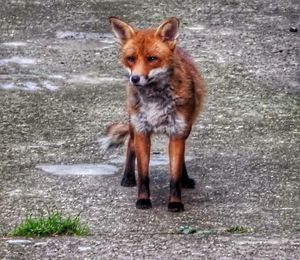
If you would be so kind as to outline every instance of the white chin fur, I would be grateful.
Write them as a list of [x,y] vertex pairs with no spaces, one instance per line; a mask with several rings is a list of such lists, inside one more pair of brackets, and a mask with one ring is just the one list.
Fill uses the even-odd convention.
[[159,74],[164,73],[166,73],[168,69],[163,67],[164,68],[156,68],[151,70],[148,75],[149,78],[152,78]]
[[145,86],[146,85],[148,81],[147,81],[143,75],[142,77],[141,75],[140,80],[138,84],[138,85]]
[[128,73],[130,77],[132,72],[131,69],[132,68],[127,67],[125,67],[125,68]]

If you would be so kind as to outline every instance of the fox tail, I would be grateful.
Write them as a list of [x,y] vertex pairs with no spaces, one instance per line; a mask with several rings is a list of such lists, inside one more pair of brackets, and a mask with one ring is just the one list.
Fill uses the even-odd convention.
[[116,123],[108,126],[106,129],[104,137],[100,138],[99,140],[101,148],[101,149],[105,151],[111,148],[114,148],[123,145],[126,141],[129,135],[129,124],[120,124]]

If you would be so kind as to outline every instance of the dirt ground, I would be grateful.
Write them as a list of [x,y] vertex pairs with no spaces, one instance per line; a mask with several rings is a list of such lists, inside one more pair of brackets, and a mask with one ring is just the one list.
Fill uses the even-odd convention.
[[[220,0],[187,1],[65,0],[3,0],[0,11],[0,259],[298,259],[300,254],[300,68],[300,2],[296,0]],[[113,38],[107,18],[111,15],[118,16],[138,27],[158,26],[165,17],[176,16],[182,20],[179,44],[190,52],[205,78],[208,94],[204,110],[189,139],[187,151],[189,173],[197,182],[195,190],[183,190],[184,212],[177,214],[167,212],[168,184],[168,168],[165,162],[167,139],[155,138],[152,151],[161,162],[151,166],[151,185],[153,209],[145,211],[135,209],[136,188],[121,188],[123,148],[104,154],[99,145],[99,139],[108,123],[126,121],[125,104],[125,76],[118,58],[118,47]],[[35,239],[11,238],[8,232],[26,217],[47,210],[60,211],[67,215],[80,215],[81,220],[90,228],[91,235],[87,237],[55,237]],[[46,173],[38,167],[45,164],[83,165],[108,164],[117,167],[117,173],[108,176],[96,175],[58,175]],[[225,229],[235,226],[246,227],[249,232],[242,234],[230,234]],[[197,232],[193,234],[178,234],[181,226],[192,226]]]

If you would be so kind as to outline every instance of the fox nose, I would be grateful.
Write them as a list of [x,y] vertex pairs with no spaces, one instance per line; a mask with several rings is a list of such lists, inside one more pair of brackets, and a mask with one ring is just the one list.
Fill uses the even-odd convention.
[[131,81],[133,84],[137,84],[140,80],[140,76],[136,75],[132,75],[134,76],[131,76]]

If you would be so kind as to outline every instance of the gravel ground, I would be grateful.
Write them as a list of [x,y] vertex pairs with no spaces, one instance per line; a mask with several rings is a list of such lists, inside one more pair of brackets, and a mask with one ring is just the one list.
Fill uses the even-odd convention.
[[[300,137],[300,56],[300,2],[295,0],[260,1],[256,0],[150,1],[99,1],[67,0],[63,1],[3,0],[0,11],[0,133],[0,259],[298,259],[300,254]],[[190,159],[187,164],[188,170],[197,183],[195,190],[184,190],[183,195],[186,211],[180,214],[168,213],[167,208],[168,186],[168,169],[164,163],[151,167],[151,184],[153,209],[144,212],[134,208],[136,189],[120,187],[122,166],[119,162],[124,152],[122,148],[104,154],[99,147],[99,139],[108,123],[126,120],[125,105],[125,88],[126,80],[118,58],[118,48],[113,39],[107,19],[110,15],[121,17],[138,27],[157,26],[165,17],[178,16],[182,22],[180,45],[190,52],[203,74],[207,84],[208,93],[205,108],[189,139],[187,153]],[[56,209],[67,215],[80,215],[82,220],[90,229],[91,235],[87,237],[58,237],[16,240],[8,235],[9,231],[27,216]],[[120,170],[112,176],[61,176],[45,173],[36,166],[43,164],[95,164],[113,164]],[[153,152],[162,158],[166,152],[167,139],[155,138]],[[225,230],[234,226],[248,227],[249,233],[232,235]],[[181,225],[196,228],[196,234],[178,234]],[[298,32],[292,32],[291,27],[298,28]]]

